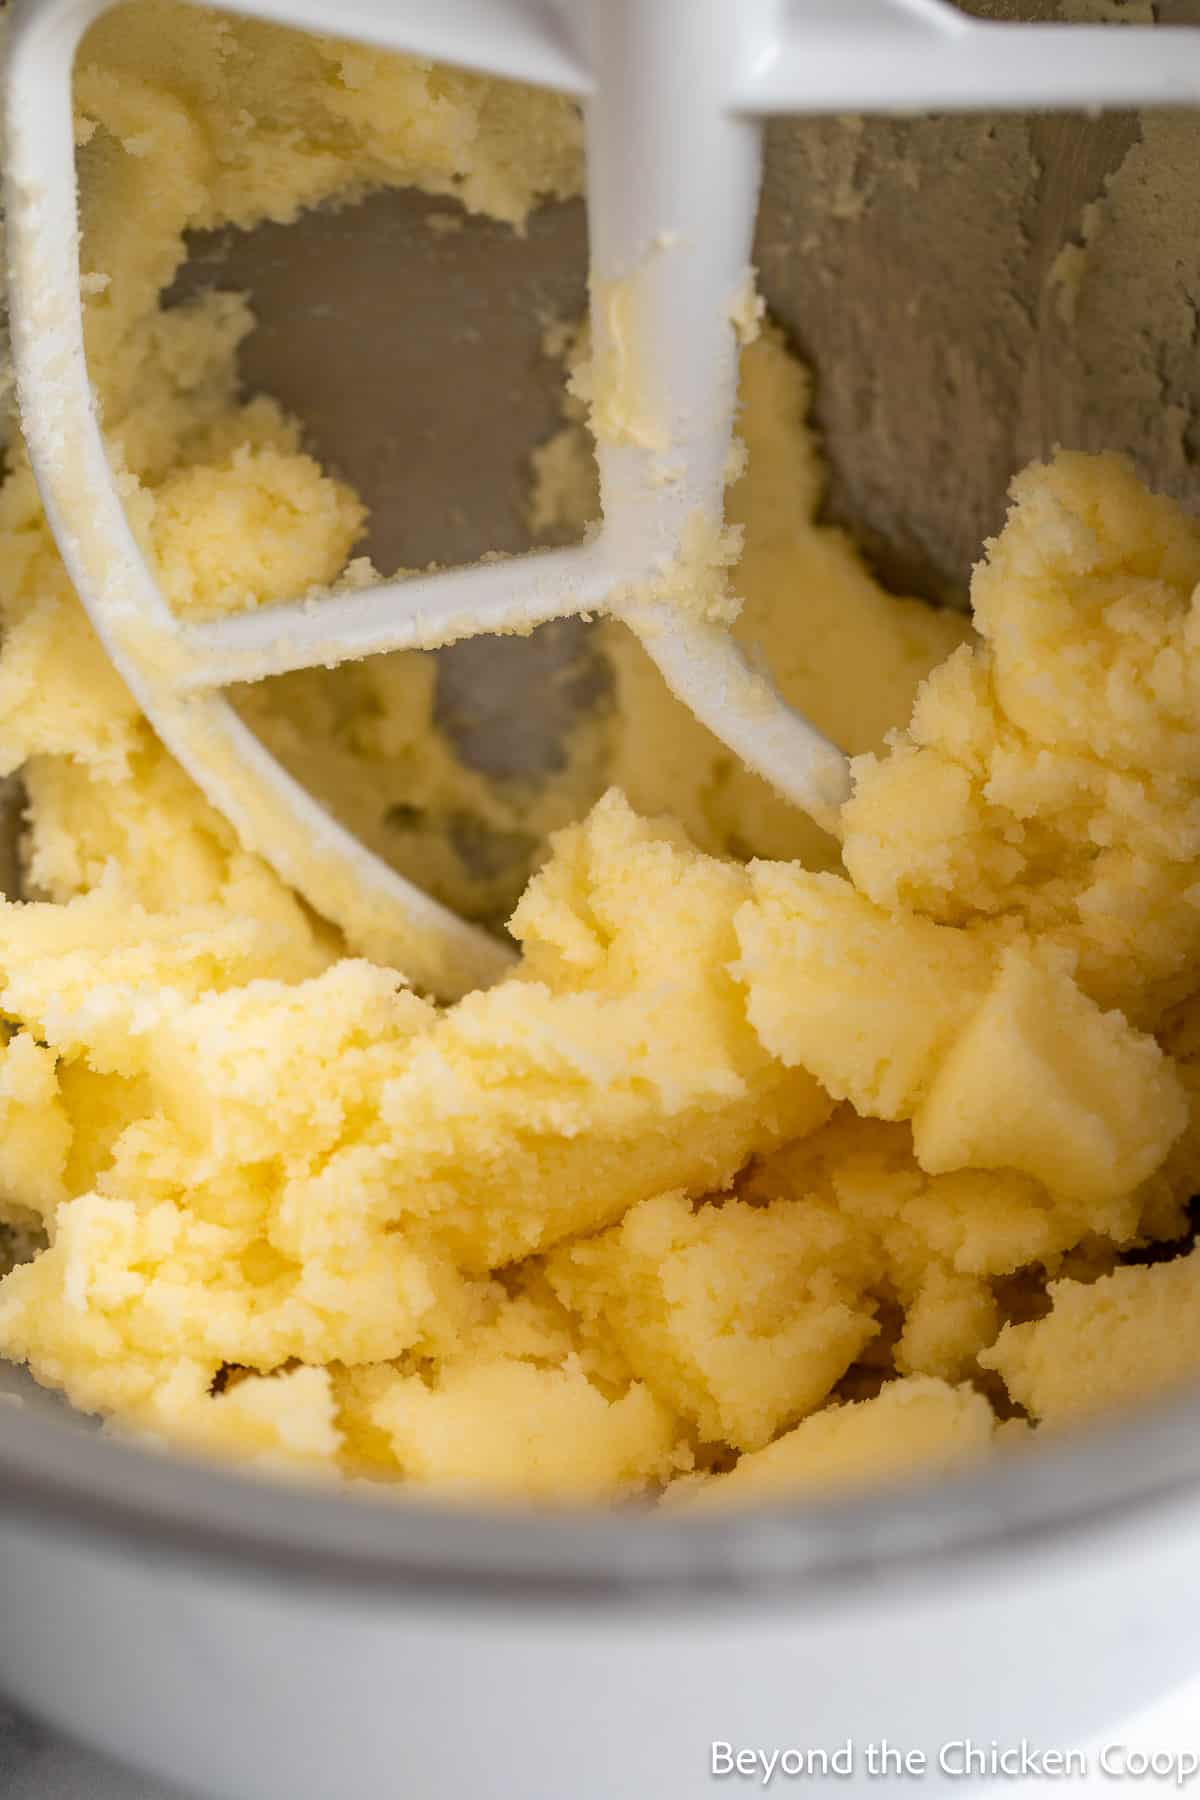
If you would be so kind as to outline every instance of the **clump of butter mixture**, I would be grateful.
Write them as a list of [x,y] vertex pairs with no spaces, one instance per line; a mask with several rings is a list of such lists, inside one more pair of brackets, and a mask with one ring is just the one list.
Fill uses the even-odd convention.
[[[742,429],[749,465],[730,493],[744,636],[764,646],[784,690],[858,758],[840,848],[745,772],[671,700],[635,642],[606,626],[613,706],[540,823],[562,823],[510,923],[523,956],[510,979],[441,1010],[347,947],[238,842],[161,749],[93,638],[59,561],[18,444],[0,495],[0,759],[27,791],[26,898],[0,907],[0,1210],[41,1247],[0,1281],[0,1351],[81,1407],[151,1436],[260,1461],[449,1492],[546,1499],[658,1495],[689,1509],[970,1462],[992,1446],[1200,1371],[1200,1263],[1157,1247],[1185,1243],[1200,1167],[1200,528],[1115,459],[1066,455],[1018,477],[1007,524],[975,572],[974,623],[884,593],[843,534],[818,524],[822,470],[805,422],[806,374],[769,331],[744,351]],[[579,121],[566,101],[153,0],[137,0],[92,30],[77,73],[90,360],[130,513],[174,605],[196,617],[287,597],[341,577],[364,524],[356,495],[317,465],[276,403],[239,393],[235,354],[253,321],[247,302],[219,292],[164,309],[188,230],[276,219],[386,183],[416,184],[518,225],[539,198],[579,188]],[[285,758],[339,711],[362,724],[331,780],[374,771],[377,794],[483,792],[434,730],[431,659],[416,655],[264,685],[246,705]],[[589,467],[578,420],[539,455],[535,509],[547,525],[587,515]]]

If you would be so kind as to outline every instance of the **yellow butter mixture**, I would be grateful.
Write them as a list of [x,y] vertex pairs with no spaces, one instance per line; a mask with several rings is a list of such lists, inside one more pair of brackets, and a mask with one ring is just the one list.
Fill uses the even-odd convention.
[[[521,960],[501,984],[439,1009],[394,969],[365,961],[247,852],[161,748],[95,640],[58,559],[18,438],[0,494],[0,761],[27,795],[23,898],[0,904],[0,1214],[34,1251],[0,1280],[0,1352],[83,1410],[173,1444],[401,1487],[536,1500],[653,1497],[682,1512],[967,1464],[1010,1442],[1200,1372],[1200,1283],[1187,1210],[1200,1173],[1200,527],[1117,459],[1065,454],[1016,478],[1007,522],[975,570],[970,621],[884,592],[844,533],[819,522],[823,483],[804,369],[769,328],[742,352],[742,471],[729,493],[741,635],[765,655],[786,695],[856,758],[839,844],[775,796],[674,703],[638,645],[614,624],[598,628],[612,678],[605,706],[574,735],[561,780],[536,798],[497,789],[458,762],[434,719],[434,659],[416,653],[262,684],[240,702],[268,743],[377,847],[396,806],[424,823],[387,849],[406,873],[478,918],[508,908]],[[107,15],[86,40],[76,79],[90,365],[128,512],[174,608],[194,618],[265,604],[358,576],[363,505],[303,448],[300,424],[236,378],[252,303],[222,291],[163,306],[192,230],[277,220],[386,185],[415,185],[520,228],[538,200],[580,190],[580,123],[566,100],[154,0]],[[582,527],[593,505],[582,339],[562,432],[534,456],[532,517],[545,530]],[[443,821],[466,810],[532,846],[518,877],[476,877],[447,850]]]

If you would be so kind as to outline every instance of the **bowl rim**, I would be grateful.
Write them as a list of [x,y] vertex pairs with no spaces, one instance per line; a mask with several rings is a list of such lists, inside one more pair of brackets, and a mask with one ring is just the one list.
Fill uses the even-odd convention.
[[967,1567],[1058,1548],[1065,1539],[1114,1531],[1156,1511],[1200,1501],[1200,1382],[1112,1418],[1064,1430],[1042,1445],[1009,1449],[969,1471],[692,1518],[643,1508],[502,1506],[413,1499],[377,1483],[338,1490],[318,1480],[263,1475],[152,1445],[116,1439],[14,1404],[0,1413],[0,1532],[9,1520],[144,1557],[153,1555],[270,1580],[302,1581],[392,1602],[401,1596],[537,1607],[668,1608],[720,1604],[792,1604],[851,1592],[900,1576],[944,1582]]

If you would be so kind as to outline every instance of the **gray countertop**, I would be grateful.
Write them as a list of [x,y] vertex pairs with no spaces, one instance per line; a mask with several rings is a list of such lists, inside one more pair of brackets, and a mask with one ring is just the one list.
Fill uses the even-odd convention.
[[88,1750],[73,1745],[0,1699],[0,1793],[4,1800],[188,1800],[181,1791],[133,1773]]

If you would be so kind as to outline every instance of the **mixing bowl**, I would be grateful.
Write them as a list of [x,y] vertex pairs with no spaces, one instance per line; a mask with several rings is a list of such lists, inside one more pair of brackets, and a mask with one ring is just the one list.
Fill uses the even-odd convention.
[[736,1751],[850,1752],[844,1791],[868,1791],[870,1747],[887,1743],[928,1757],[927,1785],[957,1785],[963,1743],[1059,1749],[1106,1730],[1200,1666],[1192,1577],[1200,1550],[1200,1401],[1190,1395],[964,1477],[823,1503],[687,1523],[644,1515],[455,1511],[263,1483],[110,1441],[32,1407],[7,1410],[0,1442],[0,1687],[58,1725],[200,1793],[246,1800],[309,1800],[402,1793],[548,1800],[701,1794],[727,1744]]

